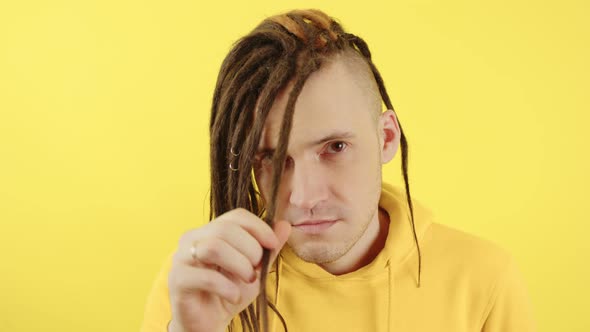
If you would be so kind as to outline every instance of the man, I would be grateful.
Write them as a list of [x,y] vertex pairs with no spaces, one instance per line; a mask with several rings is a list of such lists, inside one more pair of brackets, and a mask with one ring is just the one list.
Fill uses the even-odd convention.
[[[407,175],[407,143],[378,71],[372,63],[369,49],[362,39],[343,31],[340,25],[319,10],[305,10],[270,17],[236,44],[223,62],[214,95],[211,119],[211,223],[182,235],[177,250],[160,272],[148,301],[142,331],[263,331],[450,331],[533,331],[534,326],[526,289],[511,256],[489,242],[436,223],[425,206],[411,200]],[[405,191],[382,182],[381,166],[393,159],[401,144]],[[388,110],[381,113],[382,100]]]

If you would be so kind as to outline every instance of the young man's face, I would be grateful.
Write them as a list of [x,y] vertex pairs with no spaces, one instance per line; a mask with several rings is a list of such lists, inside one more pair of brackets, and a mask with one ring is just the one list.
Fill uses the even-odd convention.
[[[344,256],[355,244],[362,242],[368,226],[378,224],[378,205],[381,189],[381,165],[391,160],[395,155],[399,141],[399,129],[393,111],[388,111],[380,115],[380,100],[376,103],[361,75],[344,61],[338,60],[324,65],[307,80],[301,93],[297,99],[287,153],[287,159],[278,197],[276,219],[288,220],[293,226],[288,242],[298,256],[307,261],[319,264],[333,262]],[[285,108],[291,88],[290,84],[276,100],[266,121],[258,150],[255,174],[258,186],[265,200],[270,199],[270,191],[272,171],[271,153],[276,146]]]

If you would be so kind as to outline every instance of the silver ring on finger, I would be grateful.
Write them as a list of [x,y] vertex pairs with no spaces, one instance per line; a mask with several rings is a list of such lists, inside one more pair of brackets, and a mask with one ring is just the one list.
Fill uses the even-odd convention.
[[196,250],[197,241],[193,241],[192,246],[191,244],[190,250],[191,256],[194,262],[197,263],[198,261]]

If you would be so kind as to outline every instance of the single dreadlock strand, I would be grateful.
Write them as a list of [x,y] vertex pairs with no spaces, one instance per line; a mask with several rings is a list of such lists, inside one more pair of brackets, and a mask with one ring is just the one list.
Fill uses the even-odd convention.
[[[410,212],[413,235],[418,254],[418,278],[417,287],[420,287],[421,283],[421,273],[422,259],[421,250],[417,236],[414,217],[413,204],[410,191],[408,171],[409,147],[401,124],[398,119],[398,125],[400,129],[400,139],[402,163],[402,172],[404,180],[406,195]],[[370,65],[378,84],[382,97],[387,108],[393,110],[393,106],[388,95],[382,78],[379,72],[370,59],[369,62]]]
[[258,317],[259,316],[256,311],[256,309],[254,305],[250,305],[248,308],[248,312],[250,319],[251,317],[251,322],[253,330],[254,331],[258,332],[261,331],[259,322]]
[[419,261],[418,270],[418,281],[417,286],[420,287],[421,285],[421,272],[422,260],[421,249],[418,240],[415,227],[414,215],[413,206],[411,198],[409,186],[408,171],[408,155],[409,149],[406,138],[402,130],[401,125],[399,123],[401,135],[400,144],[402,147],[402,171],[404,179],[405,185],[406,195],[408,200],[411,217],[412,224],[415,243],[416,243]]
[[[281,259],[278,255],[275,261],[276,281],[275,287],[276,291],[275,295],[275,299],[278,299],[278,292],[280,280],[279,261]],[[269,302],[269,305],[271,308],[279,318],[283,326],[285,332],[288,332],[288,329],[286,323],[284,319],[275,306],[275,305]]]
[[223,89],[223,85],[221,83],[225,68],[223,65],[218,76],[216,87],[214,92],[211,111],[210,126],[210,176],[211,180],[210,191],[210,205],[209,220],[212,220],[214,215],[216,215],[219,207],[220,197],[220,193],[218,187],[220,183],[220,179],[223,178],[223,169],[217,169],[218,164],[217,163],[218,156],[217,155],[217,149],[215,145],[219,139],[215,133],[216,131],[220,131],[216,128],[217,118],[219,115],[218,109]]
[[258,199],[258,194],[254,187],[253,182],[254,182],[253,175],[252,173],[250,176],[250,184],[248,187],[248,195],[250,199],[249,203],[248,204],[252,213],[258,216],[259,216],[262,209],[261,210],[261,205]]
[[279,318],[281,322],[285,332],[288,332],[288,329],[286,323],[284,319],[280,314],[278,310],[275,305],[269,302],[268,301],[268,305]]
[[246,313],[244,314],[245,322],[246,320],[246,325],[249,331],[258,331],[259,329],[257,323],[255,319],[256,315],[254,311],[254,307],[251,305],[249,305],[246,310]]
[[372,58],[370,50],[368,46],[365,41],[361,38],[353,34],[347,33],[346,35],[347,39],[351,42],[366,59],[372,62]]
[[211,135],[210,148],[211,153],[210,158],[211,168],[210,166],[211,186],[211,206],[212,216],[218,216],[227,210],[227,204],[224,198],[225,195],[224,190],[228,169],[227,167],[220,167],[227,162],[227,159],[225,153],[219,151],[219,146],[223,146],[224,141],[223,136],[215,135],[212,131]]
[[[411,221],[414,240],[417,248],[418,256],[418,279],[417,286],[420,287],[421,283],[421,270],[422,260],[421,251],[416,231],[413,209],[409,185],[408,168],[408,146],[407,141],[403,132],[401,124],[398,119],[398,124],[400,128],[400,141],[402,156],[402,172],[404,180],[406,196],[408,201],[408,205],[410,210]],[[361,52],[365,57],[371,69],[379,87],[380,93],[385,104],[388,109],[394,110],[394,109],[389,96],[386,90],[384,82],[380,73],[374,64],[371,59],[371,54],[367,44],[362,38],[349,34],[348,35],[352,42]]]
[[[400,139],[402,163],[402,171],[405,187],[405,191],[410,211],[411,220],[413,235],[418,254],[418,278],[417,287],[420,287],[421,283],[421,273],[422,259],[421,250],[417,236],[414,217],[413,204],[410,191],[408,171],[409,147],[401,124],[398,119],[398,125],[400,129]],[[383,80],[378,70],[371,60],[368,60],[371,68],[377,81],[384,102],[388,109],[394,110],[388,94]]]

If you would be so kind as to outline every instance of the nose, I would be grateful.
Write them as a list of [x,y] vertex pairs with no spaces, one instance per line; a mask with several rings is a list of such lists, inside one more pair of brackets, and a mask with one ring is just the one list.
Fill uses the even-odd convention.
[[290,187],[291,188],[289,199],[290,204],[301,209],[312,209],[319,203],[326,200],[328,196],[327,180],[322,173],[321,166],[309,161],[293,165]]

